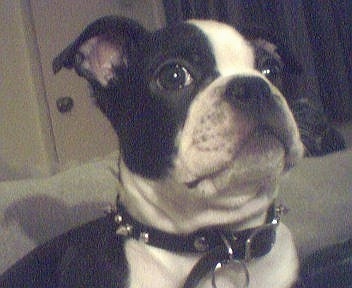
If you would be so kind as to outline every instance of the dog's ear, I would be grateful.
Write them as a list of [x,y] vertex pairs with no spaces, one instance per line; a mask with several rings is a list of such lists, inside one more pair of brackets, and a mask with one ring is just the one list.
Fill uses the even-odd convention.
[[[239,30],[248,40],[256,45],[265,45],[265,47],[269,43],[275,46],[275,52],[279,55],[283,65],[284,72],[291,74],[296,74],[298,75],[302,73],[302,67],[293,54],[287,44],[284,37],[277,33],[272,33],[261,27],[254,25],[248,25],[248,26]],[[261,47],[265,49],[267,48]]]
[[69,69],[74,68],[78,75],[84,77],[91,83],[95,84],[98,82],[101,86],[105,87],[119,79],[118,71],[124,70],[133,61],[133,57],[137,57],[139,49],[144,45],[147,38],[148,32],[140,25],[136,22],[126,18],[114,16],[105,16],[88,25],[75,41],[73,42],[56,57],[53,59],[52,68],[54,73],[59,72],[63,67]]

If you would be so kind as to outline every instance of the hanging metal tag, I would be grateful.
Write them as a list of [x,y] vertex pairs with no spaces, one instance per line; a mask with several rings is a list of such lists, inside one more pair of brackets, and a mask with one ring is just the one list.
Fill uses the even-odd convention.
[[226,238],[222,234],[222,239],[227,247],[229,259],[218,263],[214,268],[212,272],[212,288],[229,288],[233,287],[248,288],[249,286],[249,272],[245,263],[241,261],[234,259],[233,251],[230,244]]

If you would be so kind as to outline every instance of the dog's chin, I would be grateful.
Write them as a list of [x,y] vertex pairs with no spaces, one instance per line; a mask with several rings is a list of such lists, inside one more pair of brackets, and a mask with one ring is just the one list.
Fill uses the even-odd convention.
[[[232,192],[238,187],[257,185],[266,185],[266,183],[274,183],[283,172],[287,163],[287,155],[285,146],[277,136],[268,130],[258,129],[251,133],[248,137],[241,145],[232,159],[226,163],[219,169],[214,168],[212,172],[195,178],[190,181],[184,181],[184,184],[191,189],[202,190],[202,196],[209,196],[221,193]],[[209,171],[212,171],[210,166]]]

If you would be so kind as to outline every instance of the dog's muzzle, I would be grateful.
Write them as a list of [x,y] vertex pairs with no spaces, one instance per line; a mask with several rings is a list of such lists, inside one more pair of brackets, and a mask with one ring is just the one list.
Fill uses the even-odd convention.
[[291,112],[279,91],[273,86],[262,78],[256,77],[242,77],[231,80],[227,85],[225,92],[225,98],[235,107],[245,113],[250,121],[258,122],[255,130],[260,130],[270,134],[270,133],[280,141],[285,151],[287,158],[285,164],[285,169],[291,168],[301,156],[302,144],[301,146],[297,128]]
[[194,183],[206,178],[217,176],[226,170],[231,170],[232,176],[236,177],[236,171],[241,171],[241,179],[246,179],[254,177],[266,177],[274,174],[278,174],[291,168],[303,154],[303,146],[300,140],[298,129],[292,114],[284,98],[278,89],[263,77],[255,75],[220,77],[205,89],[199,93],[192,103],[180,138],[179,149],[179,155],[175,166],[180,174],[180,178],[186,183]]

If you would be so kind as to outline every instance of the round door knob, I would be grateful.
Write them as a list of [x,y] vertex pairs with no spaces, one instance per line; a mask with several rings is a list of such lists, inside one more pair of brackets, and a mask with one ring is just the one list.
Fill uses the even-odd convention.
[[74,105],[74,102],[72,98],[70,97],[62,97],[58,99],[57,98],[56,105],[57,103],[57,108],[60,113],[66,113],[71,111]]

